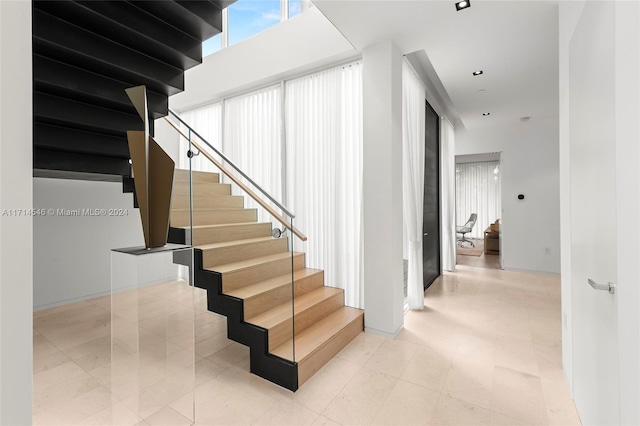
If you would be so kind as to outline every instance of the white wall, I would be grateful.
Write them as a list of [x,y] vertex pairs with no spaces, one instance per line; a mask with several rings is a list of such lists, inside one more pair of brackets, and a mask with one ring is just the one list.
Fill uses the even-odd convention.
[[[33,183],[33,201],[35,209],[107,209],[117,209],[127,212],[125,216],[65,216],[54,214],[35,217],[33,225],[34,263],[33,306],[35,310],[107,294],[111,291],[111,249],[144,245],[139,210],[133,208],[133,194],[123,193],[121,183],[41,178],[34,178]],[[176,273],[166,277],[170,279],[177,277]]]
[[[502,209],[501,228],[503,268],[507,269],[560,273],[560,208],[559,183],[558,123],[553,121],[537,122],[534,117],[530,122],[520,122],[510,127],[493,127],[470,130],[462,129],[456,131],[455,155],[465,155],[492,152],[502,152]],[[522,202],[516,198],[518,194],[524,194],[525,198]],[[550,249],[550,254],[546,254],[546,249]]]
[[570,157],[569,102],[569,43],[574,32],[580,16],[584,7],[584,1],[564,1],[559,3],[559,151],[560,173],[560,193],[561,197],[560,206],[561,236],[561,292],[562,314],[562,349],[563,367],[570,390],[573,394],[573,372],[572,365],[573,353],[572,330],[571,286],[571,229],[570,190],[571,186],[570,175]]
[[617,238],[618,242],[617,255],[619,349],[620,405],[620,416],[621,424],[640,424],[640,261],[640,228],[636,225],[640,217],[640,23],[640,4],[636,2],[617,2],[615,11],[616,75],[616,158]]
[[[615,103],[615,128],[609,129],[615,141],[615,170],[605,170],[604,173],[615,173],[616,187],[616,202],[612,207],[616,212],[616,292],[618,335],[618,358],[611,360],[610,368],[618,369],[620,424],[640,424],[640,318],[638,308],[640,304],[640,245],[640,228],[628,224],[635,224],[640,216],[640,149],[638,143],[640,136],[640,47],[640,5],[636,2],[615,2],[615,26],[603,26],[613,29],[615,40],[606,48],[613,50],[612,55],[615,59],[615,91],[608,100],[609,104]],[[569,130],[570,116],[569,89],[570,85],[569,60],[569,46],[586,3],[582,2],[560,2],[560,32],[560,160],[562,204],[561,216],[562,232],[562,307],[564,323],[563,332],[563,362],[565,373],[574,394],[587,392],[580,388],[579,371],[573,372],[575,358],[593,357],[591,349],[573,348],[574,333],[594,333],[589,329],[580,329],[581,322],[572,323],[571,318],[579,310],[595,315],[592,303],[576,296],[576,287],[572,287],[572,280],[580,271],[572,271],[570,195],[571,183],[570,134]],[[600,400],[587,401],[586,406],[598,407]],[[593,103],[603,104],[603,99],[598,97]],[[574,286],[584,286],[585,282],[575,282]],[[606,17],[596,16],[604,21]]]
[[402,55],[394,44],[390,41],[364,49],[363,54],[363,251],[365,314],[365,331],[389,337],[395,336],[402,329],[404,304],[403,285],[403,261],[402,162]]
[[[18,216],[0,215],[0,425],[31,425],[32,413],[32,272],[32,217],[22,214]],[[0,1],[0,209],[32,209],[32,126],[31,1]]]
[[170,98],[170,106],[178,111],[202,105],[229,95],[254,88],[324,66],[332,62],[354,56],[356,52],[351,45],[316,8],[310,8],[305,12],[238,43],[223,49],[205,58],[202,64],[188,71],[185,76],[185,91]]

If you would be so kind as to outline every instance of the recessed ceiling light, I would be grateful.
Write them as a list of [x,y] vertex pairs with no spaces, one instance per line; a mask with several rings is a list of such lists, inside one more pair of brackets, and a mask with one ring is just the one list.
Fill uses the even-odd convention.
[[457,12],[458,11],[471,7],[470,6],[470,0],[461,0],[455,4]]
[[485,112],[481,115],[485,116],[489,116],[490,114],[490,112]]
[[521,117],[520,120],[521,122],[525,122],[530,120],[532,118],[529,116],[523,116],[525,117]]
[[485,91],[485,89],[480,89],[476,92],[480,93],[484,93]]
[[476,70],[478,71],[474,71],[472,74],[475,76],[482,75],[483,73],[483,71],[481,70]]

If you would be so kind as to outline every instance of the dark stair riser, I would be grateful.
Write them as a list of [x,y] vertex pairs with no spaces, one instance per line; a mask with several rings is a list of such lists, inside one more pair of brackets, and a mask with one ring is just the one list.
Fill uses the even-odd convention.
[[[105,70],[104,74],[109,75],[109,69],[118,68],[136,75],[144,81],[152,81],[170,86],[179,91],[184,90],[184,79],[183,70],[172,66],[101,36],[95,34],[39,10],[33,10],[34,38],[41,43],[47,43],[52,48],[57,47],[60,55],[68,54],[70,60],[78,61],[78,56],[84,57],[88,69],[99,71]],[[34,43],[34,52],[45,54],[40,47],[42,44]]]
[[185,32],[195,38],[205,40],[216,35],[222,27],[222,2],[198,1],[188,1],[164,2],[141,0],[143,1],[131,1],[130,3],[144,10],[148,13],[172,25],[177,28],[181,28]]
[[[137,114],[126,93],[125,89],[132,87],[133,83],[114,79],[49,58],[34,54],[34,90],[86,103],[132,114]],[[147,93],[149,110],[153,118],[160,118],[168,114],[168,99],[166,95],[148,89]]]
[[121,137],[56,126],[37,122],[34,125],[34,132],[35,148],[77,153],[91,155],[95,155],[125,159],[128,163],[129,155],[128,143],[125,137]]
[[[141,128],[141,121],[123,90],[144,84],[147,88],[151,120],[161,118],[168,113],[168,97],[184,90],[184,71],[202,62],[202,42],[221,31],[222,11],[231,1],[186,1],[172,0],[127,2],[123,1],[44,1],[33,1],[34,105],[34,167],[44,170],[77,172],[80,179],[94,179],[85,174],[128,176],[128,164],[122,158],[127,152],[126,131]],[[64,143],[64,133],[68,131],[68,143]]]
[[[162,30],[151,31],[157,28],[162,21],[155,20],[155,25],[148,19],[144,22],[134,23],[131,19],[128,26],[120,23],[126,14],[122,13],[117,15],[118,20],[111,19],[100,12],[102,11],[109,12],[124,8],[114,8],[112,3],[103,1],[90,2],[84,3],[72,1],[57,1],[55,2],[43,2],[39,5],[39,9],[91,32],[104,37],[136,51],[142,52],[176,68],[188,69],[201,63],[201,51],[195,48],[202,44],[196,39],[190,37],[183,33],[183,38],[175,37],[181,32],[175,29],[169,32],[172,27],[166,24]],[[145,32],[153,32],[155,37],[148,36]],[[132,6],[127,9],[140,10]],[[145,24],[154,26],[145,28]],[[153,18],[149,15],[145,14],[149,18]]]
[[[227,316],[227,337],[232,340],[250,347],[250,354],[251,372],[294,392],[298,389],[297,363],[268,353],[268,331],[263,328],[244,322],[243,304],[242,300],[222,293],[222,274],[204,269],[203,264],[203,252],[199,249],[194,249],[194,286],[207,290],[207,310]],[[174,263],[185,264],[177,259],[174,254]]]
[[91,155],[38,148],[34,148],[33,155],[33,168],[37,170],[73,171],[83,173],[93,173],[97,174],[123,176],[129,172],[129,163],[127,159],[122,159],[111,157]]
[[129,114],[114,110],[100,107],[38,92],[34,92],[34,118],[37,123],[46,123],[74,129],[83,130],[120,137],[126,137],[127,130],[145,130],[138,114]]

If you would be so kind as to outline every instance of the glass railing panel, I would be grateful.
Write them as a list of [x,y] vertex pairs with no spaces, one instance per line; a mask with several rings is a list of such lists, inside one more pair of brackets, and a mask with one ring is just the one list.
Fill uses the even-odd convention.
[[[149,249],[142,247],[114,249],[111,253],[111,354],[110,373],[107,381],[110,385],[113,400],[111,424],[129,424],[131,418],[146,419],[164,410],[177,410],[187,424],[195,422],[195,338],[194,295],[192,281],[193,249],[184,246],[170,244],[164,247]],[[173,262],[178,259],[182,265]]]
[[[180,134],[183,141],[181,149],[187,149],[190,187],[190,216],[187,243],[203,253],[203,269],[220,273],[221,287],[220,297],[225,297],[242,300],[243,316],[237,330],[229,330],[229,338],[240,341],[245,337],[230,335],[243,327],[257,326],[265,330],[267,344],[265,356],[274,355],[292,362],[296,361],[295,340],[295,311],[296,277],[304,266],[304,255],[295,252],[295,246],[301,237],[294,234],[293,215],[272,196],[251,179],[250,173],[241,170],[227,157],[178,117],[172,111],[172,125]],[[218,184],[209,183],[205,171],[219,173]],[[229,194],[227,184],[232,188]],[[210,298],[219,297],[214,293]]]

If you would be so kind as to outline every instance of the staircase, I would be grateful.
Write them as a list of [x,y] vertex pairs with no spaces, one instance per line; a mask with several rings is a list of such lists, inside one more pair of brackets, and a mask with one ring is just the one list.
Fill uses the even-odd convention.
[[[324,286],[324,271],[305,267],[305,253],[290,253],[287,238],[272,238],[271,223],[258,223],[256,210],[243,208],[243,197],[231,195],[231,185],[219,183],[219,175],[214,173],[193,172],[193,244],[195,248],[195,285],[207,290],[208,310],[227,316],[228,338],[250,347],[251,372],[293,391],[299,387],[363,330],[363,311],[344,306],[344,293],[342,289]],[[170,240],[175,243],[186,243],[189,230],[189,173],[184,170],[176,170],[172,203]],[[292,266],[294,278],[293,291],[295,298],[292,306]]]
[[184,90],[184,71],[202,62],[202,42],[220,32],[222,28],[222,10],[234,1],[225,0],[99,1],[33,0],[34,161],[34,176],[40,176],[119,181],[121,177],[130,175],[126,130],[141,130],[142,123],[125,92],[127,88],[146,84],[151,118],[160,118],[168,114],[168,96]]

